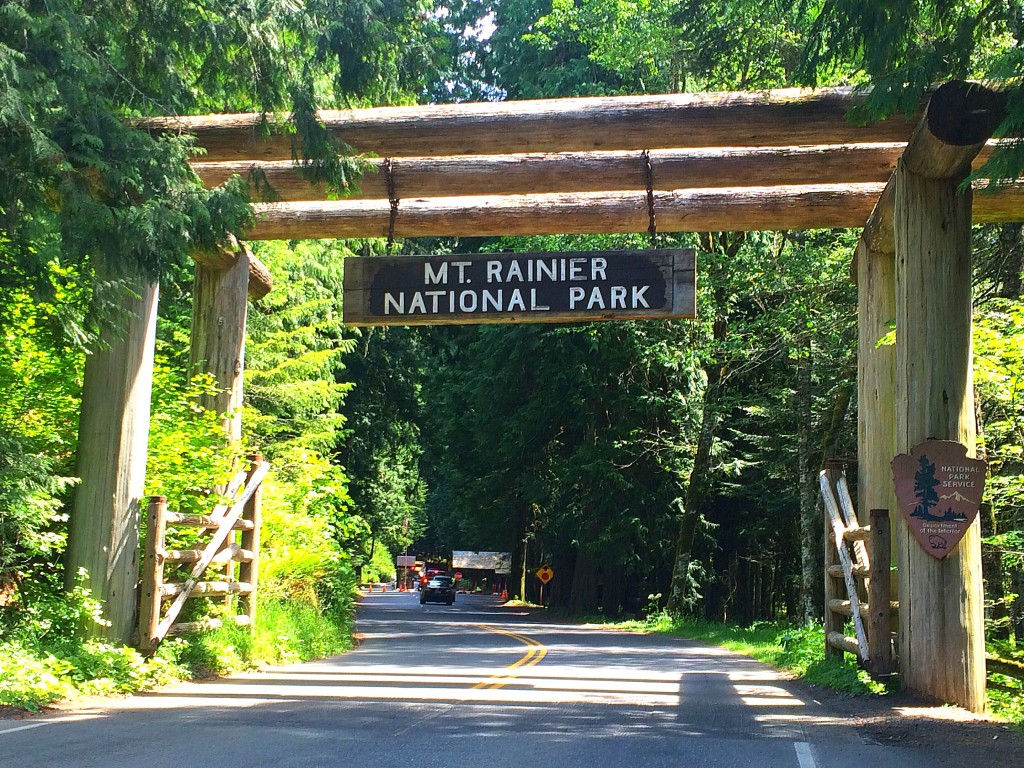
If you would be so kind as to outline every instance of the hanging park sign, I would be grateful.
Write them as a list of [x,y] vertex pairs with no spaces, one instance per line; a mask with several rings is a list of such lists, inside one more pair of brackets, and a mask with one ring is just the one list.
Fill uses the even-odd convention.
[[608,320],[695,317],[695,255],[692,249],[659,250],[384,257],[350,257],[345,259],[344,296],[344,322],[349,325],[407,325]]

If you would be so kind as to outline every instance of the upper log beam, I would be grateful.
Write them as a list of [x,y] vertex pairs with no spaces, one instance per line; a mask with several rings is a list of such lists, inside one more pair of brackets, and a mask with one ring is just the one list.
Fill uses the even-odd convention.
[[253,301],[258,301],[268,294],[272,288],[272,277],[269,270],[252,252],[246,244],[231,238],[231,248],[224,247],[209,251],[194,251],[193,260],[209,269],[216,271],[226,271],[230,269],[236,264],[238,259],[243,257],[247,259],[249,275],[247,293],[248,297]]
[[[646,193],[639,191],[547,195],[421,199],[402,200],[393,232],[398,237],[578,234],[646,232],[649,226]],[[885,186],[878,183],[863,184],[685,190],[654,193],[657,228],[663,232],[736,230],[741,231],[862,227]],[[321,202],[256,204],[261,219],[245,237],[250,240],[386,237],[391,210],[386,200],[358,200]],[[1024,221],[1024,185],[1014,185],[994,194],[977,194],[973,211],[976,223]]]
[[954,81],[943,84],[931,95],[923,118],[913,132],[903,157],[908,171],[927,178],[950,178],[963,175],[969,171],[973,161],[1005,117],[1007,100],[1005,93],[992,90],[979,84]]
[[[846,114],[861,98],[850,88],[825,89],[783,89],[761,92],[733,92],[466,103],[451,105],[378,108],[320,112],[320,118],[333,135],[357,151],[385,157],[477,155],[541,152],[572,152],[740,146],[782,146],[907,141],[918,117],[894,117],[862,127],[846,121]],[[267,132],[261,114],[231,114],[223,115],[152,118],[138,122],[153,131],[193,134],[207,162],[246,160],[287,160],[292,157],[294,135]]]
[[[913,132],[903,157],[909,171],[926,178],[947,178],[961,176],[973,167],[977,168],[989,159],[994,143],[988,140],[1005,116],[1006,95],[977,84],[954,81],[941,85],[932,95],[922,119]],[[865,226],[862,239],[871,250],[880,253],[894,253],[893,214],[895,199],[895,177],[891,176]],[[994,195],[983,193],[976,197],[974,221],[979,224],[977,208],[981,205],[988,216],[995,216],[1001,208]],[[1004,211],[1013,219],[989,218],[987,222],[1020,221],[1019,214],[1014,211]]]

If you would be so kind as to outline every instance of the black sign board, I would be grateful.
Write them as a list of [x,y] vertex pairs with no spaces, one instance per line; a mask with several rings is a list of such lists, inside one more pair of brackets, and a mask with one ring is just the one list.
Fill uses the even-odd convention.
[[695,316],[695,255],[692,249],[653,250],[383,257],[350,257],[345,260],[344,297],[344,322],[350,325],[406,325],[646,319]]

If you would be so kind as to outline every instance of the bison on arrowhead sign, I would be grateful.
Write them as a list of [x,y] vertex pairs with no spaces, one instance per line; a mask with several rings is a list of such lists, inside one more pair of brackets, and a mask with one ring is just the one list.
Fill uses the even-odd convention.
[[965,447],[960,442],[932,440],[916,445],[910,453],[897,455],[891,463],[896,494],[903,516],[914,536],[927,553],[941,560],[955,548],[977,516],[981,502],[987,465],[984,461],[967,457]]

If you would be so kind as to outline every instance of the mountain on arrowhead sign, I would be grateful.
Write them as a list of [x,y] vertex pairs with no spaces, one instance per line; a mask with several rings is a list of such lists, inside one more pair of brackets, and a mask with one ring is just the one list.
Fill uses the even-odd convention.
[[967,457],[965,446],[958,442],[931,440],[915,446],[910,453],[897,455],[891,463],[897,499],[904,518],[917,541],[928,554],[938,559],[946,557],[958,544],[977,516],[983,493],[987,465],[984,461]]

